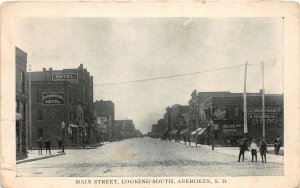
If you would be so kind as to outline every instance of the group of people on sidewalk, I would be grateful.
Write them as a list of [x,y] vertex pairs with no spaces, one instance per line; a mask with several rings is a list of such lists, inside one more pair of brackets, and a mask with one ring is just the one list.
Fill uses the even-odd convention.
[[[257,140],[253,139],[250,145],[250,149],[252,158],[252,162],[254,162],[254,158],[255,158],[255,162],[257,162],[257,152],[259,148],[260,152],[260,153],[262,160],[263,163],[266,163],[266,161],[267,145],[265,141],[265,140],[262,139],[259,145],[260,145],[259,147],[257,146],[256,141]],[[240,143],[239,148],[240,146],[239,159],[238,157],[238,162],[240,162],[242,156],[242,162],[244,162],[244,155],[246,150],[248,150],[248,146],[247,142],[245,138],[243,138]]]
[[[240,150],[239,155],[238,162],[240,162],[242,156],[242,162],[244,162],[244,155],[246,150],[247,150],[250,150],[252,158],[252,162],[254,162],[254,158],[256,163],[257,161],[257,153],[259,149],[262,160],[263,163],[266,163],[266,153],[268,152],[267,149],[267,145],[264,139],[261,139],[259,146],[259,147],[257,146],[255,138],[254,140],[253,138],[249,148],[249,149],[248,148],[248,146],[246,138],[242,138],[240,144],[239,143]],[[281,142],[280,136],[279,136],[275,139],[274,143],[275,155],[278,155],[281,145],[282,145]]]
[[45,146],[46,152],[47,155],[48,151],[51,156],[51,140],[47,139],[44,143],[43,140],[43,139],[41,136],[38,141],[37,139],[38,149],[38,154],[41,155],[42,155],[43,147],[44,146]]

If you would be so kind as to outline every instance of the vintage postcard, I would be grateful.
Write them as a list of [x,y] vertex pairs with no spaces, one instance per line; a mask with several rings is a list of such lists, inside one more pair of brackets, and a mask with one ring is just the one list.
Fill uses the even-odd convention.
[[300,187],[299,148],[299,4],[292,2],[69,2],[11,2],[2,4],[1,13],[1,163],[0,184],[4,187],[215,187]]

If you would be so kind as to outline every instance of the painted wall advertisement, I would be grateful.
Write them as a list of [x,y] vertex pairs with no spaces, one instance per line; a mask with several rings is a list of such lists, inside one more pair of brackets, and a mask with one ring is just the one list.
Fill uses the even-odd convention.
[[42,93],[42,104],[49,105],[60,105],[64,104],[64,93],[62,92],[46,92]]
[[[251,107],[253,108],[248,108],[248,115],[249,123],[253,123],[254,124],[258,123],[262,123],[262,107]],[[281,108],[279,107],[265,107],[265,123],[277,123],[277,114],[281,112]]]

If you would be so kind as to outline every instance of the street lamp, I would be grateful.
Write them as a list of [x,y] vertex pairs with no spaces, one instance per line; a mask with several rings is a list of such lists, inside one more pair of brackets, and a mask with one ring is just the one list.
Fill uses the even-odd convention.
[[64,144],[65,140],[64,142],[65,138],[64,130],[65,128],[65,124],[63,120],[61,124],[62,128],[62,135],[63,133],[62,138],[63,138],[62,145],[62,152],[64,152]]
[[211,131],[212,143],[212,150],[214,150],[214,123],[212,119],[210,122],[211,127]]

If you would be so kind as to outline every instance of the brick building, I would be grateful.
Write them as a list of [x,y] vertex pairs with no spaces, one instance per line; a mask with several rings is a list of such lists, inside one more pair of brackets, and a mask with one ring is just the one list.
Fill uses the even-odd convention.
[[[198,136],[202,134],[206,137],[204,140],[209,140],[212,129],[216,144],[227,145],[236,145],[239,139],[245,136],[244,132],[243,107],[243,94],[237,93],[231,93],[230,95],[222,96],[210,97],[200,103],[199,121],[201,132]],[[272,143],[275,137],[279,135],[283,138],[284,125],[283,100],[283,95],[277,94],[265,94],[265,134],[267,143]],[[247,93],[247,123],[248,133],[245,135],[250,139],[254,138],[258,139],[262,138],[262,97],[260,93]],[[213,121],[213,127],[210,126],[210,121]]]
[[94,121],[95,119],[94,128],[95,128],[94,132],[95,140],[99,142],[100,140],[105,141],[110,141],[115,140],[117,136],[116,127],[114,126],[115,122],[115,118],[114,103],[111,101],[107,101],[99,100],[101,101],[96,100],[93,105],[94,109]]
[[[90,141],[93,121],[93,78],[87,70],[83,68],[82,64],[76,69],[53,70],[50,67],[47,71],[44,67],[42,72],[31,72],[31,84],[32,90],[31,94],[32,104],[32,136],[33,144],[37,144],[35,142],[39,137],[43,137],[45,139],[51,139],[55,143],[60,138],[65,138],[65,146],[72,146],[85,145]],[[65,128],[62,130],[62,122],[65,122]]]
[[187,111],[188,113],[189,107],[190,106],[184,105],[175,104],[170,107],[167,108],[165,113],[164,116],[164,121],[167,125],[168,129],[164,132],[171,134],[173,138],[174,138],[176,134],[184,134],[188,129],[188,122],[186,122],[186,118],[185,115]]
[[29,93],[28,86],[27,64],[27,54],[23,51],[20,49],[16,47],[15,50],[16,73],[16,152],[17,158],[24,157],[28,156],[27,155],[27,147],[28,135],[27,133],[29,128],[27,127],[29,126],[28,119],[28,91]]

